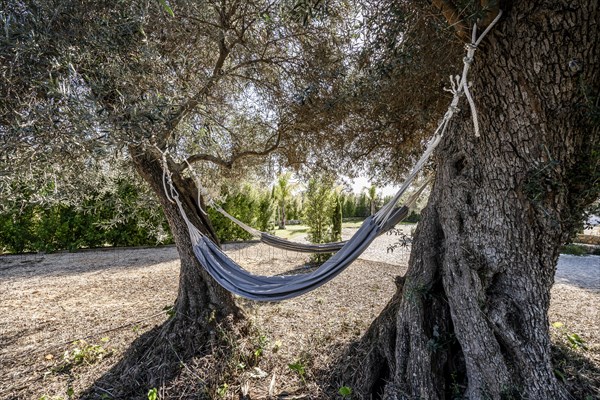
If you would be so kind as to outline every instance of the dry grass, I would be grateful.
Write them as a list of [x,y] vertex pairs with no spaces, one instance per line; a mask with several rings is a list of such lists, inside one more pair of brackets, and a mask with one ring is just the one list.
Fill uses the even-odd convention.
[[[178,272],[177,253],[173,247],[156,249],[120,250],[37,256],[6,256],[0,258],[0,371],[0,399],[67,398],[71,388],[75,398],[106,372],[120,359],[133,340],[166,320],[165,305],[173,304],[177,290]],[[332,351],[359,337],[383,308],[395,289],[394,277],[405,273],[406,253],[389,255],[385,251],[386,245],[396,239],[392,236],[383,236],[376,247],[365,254],[365,258],[356,262],[332,282],[300,298],[279,303],[257,303],[240,300],[259,332],[240,344],[243,354],[255,354],[256,360],[246,359],[234,376],[223,376],[211,396],[218,398],[216,391],[219,386],[225,398],[237,398],[240,391],[248,391],[253,399],[266,398],[269,393],[287,394],[287,398],[335,398],[335,393],[324,393],[315,371],[322,370],[335,358]],[[569,376],[576,367],[585,375],[582,382],[600,383],[600,342],[598,304],[600,292],[559,284],[553,289],[550,322],[564,322],[569,332],[578,333],[586,342],[588,350],[567,350],[567,359],[574,359],[573,354],[584,356],[577,367],[572,363],[558,366]],[[300,269],[305,258],[257,244],[229,248],[229,254],[248,268],[260,274],[280,273],[289,269],[290,262]],[[167,387],[158,390],[166,398],[184,396],[214,359],[197,359],[185,366],[180,376]],[[101,346],[104,351],[99,360],[93,359],[76,364],[73,357],[75,339],[84,337],[88,344]],[[564,332],[554,329],[554,341],[565,344]],[[380,261],[393,260],[398,266]],[[69,351],[69,363],[63,356]]]
[[[0,280],[2,288],[0,292],[0,371],[0,399],[37,399],[45,395],[67,397],[67,391],[70,386],[76,393],[80,392],[114,364],[134,339],[155,325],[163,322],[167,317],[161,308],[174,302],[178,277],[178,264],[174,247],[148,250],[121,250],[38,256],[5,256],[0,259]],[[53,370],[64,368],[63,354],[79,346],[71,344],[74,340],[85,337],[88,343],[101,345],[110,353],[100,362],[76,366],[69,374],[54,373]],[[110,330],[144,318],[149,318],[121,329]],[[102,342],[107,336],[109,341]]]

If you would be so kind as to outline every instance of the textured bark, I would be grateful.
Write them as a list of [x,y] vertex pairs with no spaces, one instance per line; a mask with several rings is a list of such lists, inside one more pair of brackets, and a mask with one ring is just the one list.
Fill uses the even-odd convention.
[[280,218],[279,229],[285,229],[286,225],[286,215],[285,204],[285,200],[282,200],[280,204]]
[[582,172],[590,164],[599,162],[590,156],[592,148],[598,148],[599,126],[589,115],[589,92],[596,96],[600,87],[599,16],[598,2],[578,2],[539,1],[500,4],[506,14],[478,52],[471,74],[482,137],[475,138],[469,109],[465,103],[436,154],[436,181],[427,207],[418,228],[404,285],[358,347],[361,354],[372,355],[362,368],[344,381],[354,383],[355,392],[366,399],[371,396],[389,399],[450,399],[459,394],[468,399],[566,399],[570,397],[554,376],[550,356],[549,324],[547,314],[559,247],[569,236],[583,204],[592,200],[588,188],[596,183]]
[[[172,203],[166,198],[163,181],[162,155],[155,149],[145,147],[140,149],[132,147],[130,151],[137,171],[149,184],[158,197],[172,232],[181,262],[179,292],[175,307],[176,315],[175,319],[182,319],[198,321],[206,321],[210,320],[219,321],[228,316],[232,316],[237,319],[242,317],[242,313],[235,303],[232,295],[215,282],[199,263],[193,252],[187,227],[176,204]],[[192,179],[182,177],[174,163],[169,160],[169,170],[172,175],[173,184],[178,192],[188,218],[203,234],[210,236],[212,240],[219,243],[208,217],[202,213],[197,204],[197,188]]]
[[[235,303],[232,295],[216,283],[205,271],[194,256],[186,224],[177,206],[169,201],[164,192],[161,153],[152,148],[131,146],[130,151],[137,171],[149,184],[158,197],[171,229],[179,253],[181,264],[178,296],[174,308],[174,314],[167,322],[142,336],[134,342],[123,359],[110,371],[97,382],[83,398],[96,398],[102,393],[95,393],[96,387],[109,388],[111,393],[118,398],[145,398],[148,388],[165,386],[181,370],[181,365],[194,357],[206,355],[212,348],[225,346],[215,333],[229,331],[234,337],[247,333],[248,326],[242,311]],[[172,178],[188,217],[200,231],[216,240],[210,221],[198,209],[196,188],[193,180],[182,177],[173,163],[169,161],[169,169],[173,173]],[[214,366],[215,371],[221,367]]]

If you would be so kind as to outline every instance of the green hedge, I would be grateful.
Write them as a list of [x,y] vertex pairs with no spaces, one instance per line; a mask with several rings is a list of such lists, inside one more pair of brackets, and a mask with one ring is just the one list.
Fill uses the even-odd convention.
[[[261,193],[255,190],[249,185],[245,185],[240,189],[222,188],[221,193],[226,196],[226,200],[221,202],[220,206],[231,215],[259,230],[268,232],[274,230],[274,202],[271,193],[267,191]],[[251,235],[218,212],[209,207],[208,213],[218,238],[222,242],[253,239]]]
[[173,242],[162,210],[153,202],[145,201],[140,188],[129,182],[122,180],[116,184],[117,190],[113,192],[93,194],[75,205],[58,203],[54,204],[37,204],[29,202],[31,194],[24,190],[17,202],[18,206],[7,208],[0,215],[0,253],[45,252],[111,246],[134,246],[163,244]]

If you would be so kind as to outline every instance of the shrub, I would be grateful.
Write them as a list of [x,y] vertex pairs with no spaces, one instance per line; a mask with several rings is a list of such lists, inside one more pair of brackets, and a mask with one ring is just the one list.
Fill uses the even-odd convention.
[[107,182],[107,189],[102,192],[88,193],[77,202],[65,203],[60,201],[44,203],[31,201],[29,188],[25,185],[19,189],[18,207],[4,207],[0,213],[0,248],[1,252],[16,253],[41,251],[48,252],[107,246],[126,246],[155,245],[159,243],[168,243],[172,240],[166,220],[160,208],[149,193],[132,180],[121,178]]
[[[273,230],[274,226],[273,221],[274,211],[272,194],[268,191],[261,193],[257,192],[249,185],[244,185],[241,189],[226,187],[222,187],[221,194],[226,196],[226,199],[219,204],[228,213],[249,225],[254,227],[259,230],[268,232]],[[252,239],[252,235],[247,232],[215,210],[209,208],[208,213],[218,238],[221,242]]]
[[[309,226],[308,235],[308,240],[313,243],[325,243],[333,240],[333,222],[332,215],[336,205],[335,198],[336,198],[333,186],[333,181],[331,178],[323,177],[321,178],[313,178],[309,180],[304,209],[304,223]],[[321,263],[328,259],[332,254],[316,254],[311,257],[313,262]]]
[[560,252],[563,254],[567,254],[579,256],[585,255],[587,252],[585,248],[581,246],[574,244],[568,244],[561,247]]

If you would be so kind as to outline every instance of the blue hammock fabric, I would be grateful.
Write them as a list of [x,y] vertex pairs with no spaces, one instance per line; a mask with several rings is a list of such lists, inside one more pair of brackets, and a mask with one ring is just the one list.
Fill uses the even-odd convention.
[[193,250],[199,262],[215,280],[227,290],[244,298],[260,301],[278,301],[292,298],[310,291],[324,284],[335,277],[356,260],[381,232],[384,227],[379,226],[373,217],[368,217],[352,238],[333,256],[314,271],[304,274],[276,276],[267,276],[255,275],[242,268],[222,251],[218,246],[205,236],[198,236],[193,246]]

